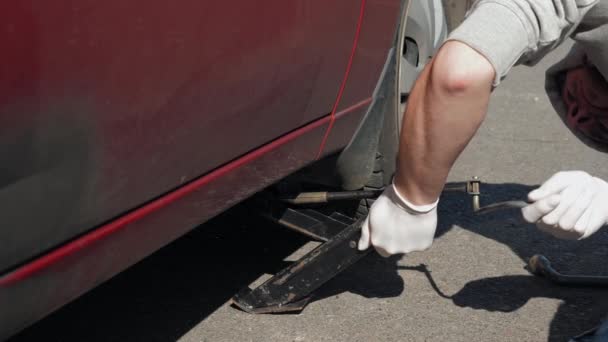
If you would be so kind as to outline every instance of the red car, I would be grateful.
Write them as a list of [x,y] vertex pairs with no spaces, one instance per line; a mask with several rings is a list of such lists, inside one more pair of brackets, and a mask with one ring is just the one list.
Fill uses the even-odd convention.
[[336,155],[348,145],[337,168],[344,188],[357,189],[370,184],[376,156],[384,156],[381,183],[390,179],[400,118],[413,80],[446,34],[446,18],[449,24],[463,11],[449,0],[446,14],[440,1],[360,0],[284,0],[220,2],[187,0],[142,2],[130,1],[24,1],[1,1],[0,44],[2,48],[0,70],[0,215],[0,340],[10,336],[120,272],[210,218],[282,178],[326,156]]

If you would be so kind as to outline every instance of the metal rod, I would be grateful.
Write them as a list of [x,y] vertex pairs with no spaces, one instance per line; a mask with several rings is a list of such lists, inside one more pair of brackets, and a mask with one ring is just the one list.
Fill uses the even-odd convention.
[[467,188],[467,184],[466,183],[464,184],[446,184],[443,189],[443,192],[466,192]]
[[480,214],[484,214],[498,210],[505,209],[519,209],[523,208],[529,204],[525,201],[515,200],[495,203],[484,206],[480,206],[479,201],[479,196],[473,198],[473,209],[475,213]]
[[291,204],[301,205],[306,204],[315,204],[326,203],[334,201],[351,200],[359,200],[363,199],[376,198],[383,192],[382,188],[377,190],[366,190],[350,191],[328,192],[305,192],[298,194],[295,196],[288,196],[280,199],[282,201]]

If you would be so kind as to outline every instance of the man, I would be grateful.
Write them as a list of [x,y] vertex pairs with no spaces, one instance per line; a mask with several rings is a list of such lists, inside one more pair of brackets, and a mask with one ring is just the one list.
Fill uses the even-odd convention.
[[[358,248],[363,250],[373,246],[382,256],[424,250],[432,244],[437,222],[437,204],[449,171],[484,119],[491,92],[515,64],[534,64],[570,36],[576,41],[571,53],[547,73],[547,92],[556,110],[575,134],[590,146],[606,151],[608,147],[608,126],[604,127],[603,115],[608,117],[608,91],[605,81],[608,77],[608,0],[478,0],[462,24],[454,30],[416,81],[408,100],[408,105],[403,121],[396,173],[393,182],[374,203],[363,226]],[[608,183],[580,170],[557,173],[529,195],[530,205],[522,210],[524,218],[550,234],[561,238],[580,239],[588,237],[608,222]]]

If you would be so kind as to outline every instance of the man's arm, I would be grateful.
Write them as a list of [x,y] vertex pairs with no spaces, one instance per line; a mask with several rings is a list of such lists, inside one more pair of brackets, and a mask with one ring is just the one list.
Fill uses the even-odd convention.
[[593,7],[597,0],[479,0],[463,23],[450,36],[450,40],[439,51],[431,64],[420,77],[411,94],[403,123],[395,185],[398,191],[415,204],[426,204],[434,202],[438,198],[450,169],[483,120],[486,112],[492,84],[497,85],[515,63],[534,63],[564,40],[580,22],[585,13]]
[[492,83],[495,74],[492,66],[484,57],[468,46],[459,42],[451,41],[444,44],[436,56],[423,71],[416,82],[408,100],[408,106],[403,120],[397,169],[393,185],[389,186],[373,205],[367,218],[363,225],[359,248],[363,250],[373,245],[382,256],[426,249],[431,245],[437,224],[436,204],[450,169],[458,156],[475,133],[485,116]]
[[465,44],[455,41],[449,41],[443,45],[433,60],[423,71],[415,85],[408,100],[408,106],[403,120],[398,159],[398,167],[394,182],[398,191],[412,203],[418,205],[433,203],[440,195],[452,165],[473,136],[485,117],[495,73],[494,69],[487,59]]

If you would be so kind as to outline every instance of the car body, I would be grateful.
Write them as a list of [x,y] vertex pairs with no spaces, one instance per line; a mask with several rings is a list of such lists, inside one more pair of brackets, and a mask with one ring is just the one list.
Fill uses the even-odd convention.
[[51,2],[1,1],[0,43],[3,51],[0,67],[0,200],[3,226],[0,233],[0,339],[6,338],[106,280],[219,213],[291,173],[347,146],[373,100],[373,95],[393,44],[395,29],[403,4],[398,0],[322,0],[217,2],[185,0],[142,3],[135,1],[58,1]]

